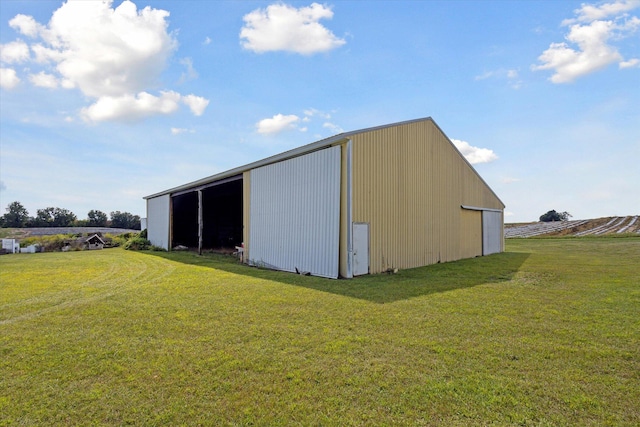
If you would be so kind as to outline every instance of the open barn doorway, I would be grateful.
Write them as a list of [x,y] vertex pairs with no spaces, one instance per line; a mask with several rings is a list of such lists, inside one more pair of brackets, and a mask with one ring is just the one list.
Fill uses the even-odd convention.
[[243,200],[242,193],[243,187],[241,178],[214,186],[202,190],[203,216],[203,248],[210,249],[231,249],[241,245],[243,236]]
[[184,191],[172,196],[172,247],[181,245],[194,249],[200,248],[200,237],[202,242],[201,249],[225,251],[232,250],[242,243],[243,229],[243,194],[242,175],[238,175],[193,189]]
[[171,225],[172,229],[171,236],[171,247],[181,246],[192,247],[198,247],[198,196],[197,191],[192,191],[172,197],[172,208]]

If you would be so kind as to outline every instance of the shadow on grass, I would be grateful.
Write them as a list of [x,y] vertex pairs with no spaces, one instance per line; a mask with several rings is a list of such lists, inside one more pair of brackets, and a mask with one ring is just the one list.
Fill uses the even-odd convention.
[[226,271],[235,274],[274,281],[282,283],[383,304],[430,294],[472,287],[484,284],[511,280],[530,254],[517,252],[509,252],[404,270],[400,270],[397,274],[382,274],[361,276],[350,280],[334,280],[311,276],[303,276],[291,273],[250,267],[240,263],[232,256],[209,253],[200,256],[193,252],[145,252],[146,254],[160,257],[177,262]]

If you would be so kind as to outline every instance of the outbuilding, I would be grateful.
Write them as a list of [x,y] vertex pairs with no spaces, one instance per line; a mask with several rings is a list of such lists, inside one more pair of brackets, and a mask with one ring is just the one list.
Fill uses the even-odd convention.
[[180,245],[195,248],[234,248],[243,244],[244,263],[287,271],[304,271],[318,276],[337,278],[409,268],[502,252],[504,248],[503,231],[503,203],[430,117],[343,133],[240,167],[151,195],[146,197],[148,237],[152,244],[167,249]]

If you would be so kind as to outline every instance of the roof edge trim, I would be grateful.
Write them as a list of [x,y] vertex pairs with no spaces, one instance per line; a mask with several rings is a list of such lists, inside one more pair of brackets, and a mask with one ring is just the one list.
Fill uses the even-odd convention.
[[260,167],[286,160],[313,152],[330,146],[339,143],[345,142],[353,135],[382,129],[392,127],[399,126],[422,121],[430,121],[436,124],[431,117],[425,117],[423,118],[415,119],[383,125],[345,132],[305,145],[241,166],[185,184],[143,197],[146,200],[191,189],[193,187],[198,187],[254,169]]

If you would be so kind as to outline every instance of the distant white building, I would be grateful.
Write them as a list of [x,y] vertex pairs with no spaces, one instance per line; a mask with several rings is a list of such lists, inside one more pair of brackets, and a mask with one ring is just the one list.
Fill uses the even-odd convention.
[[40,245],[36,244],[35,244],[22,248],[20,248],[20,253],[32,253],[41,252],[40,247]]
[[2,239],[2,248],[10,253],[19,253],[20,251],[20,245],[17,241],[16,239]]

